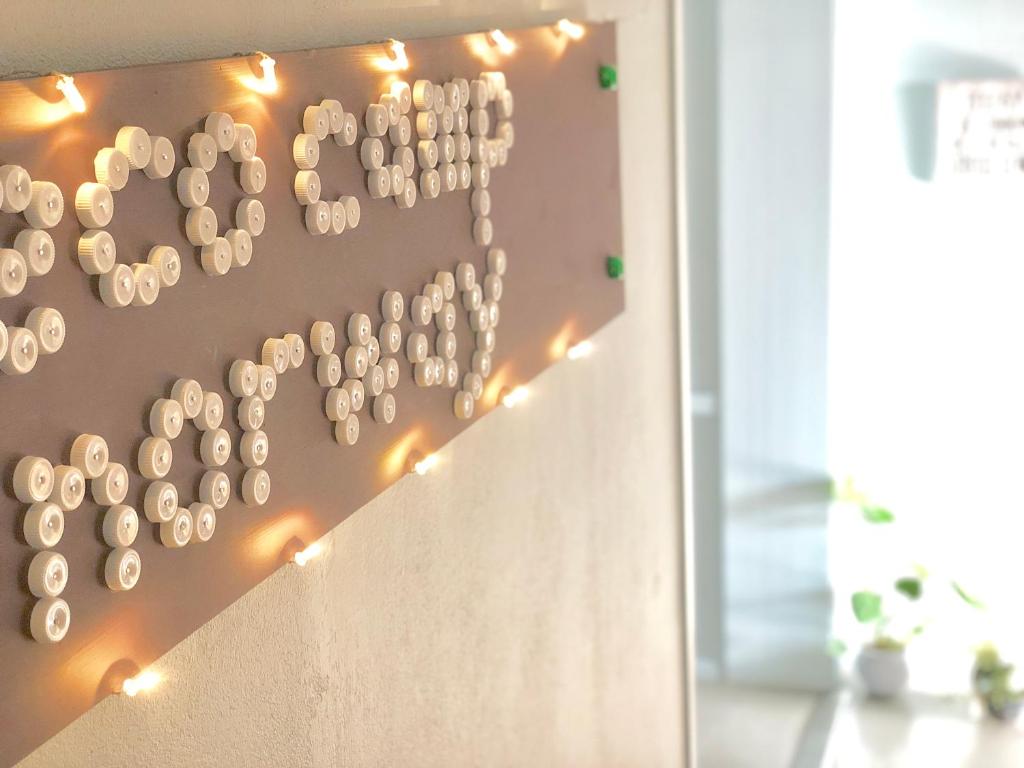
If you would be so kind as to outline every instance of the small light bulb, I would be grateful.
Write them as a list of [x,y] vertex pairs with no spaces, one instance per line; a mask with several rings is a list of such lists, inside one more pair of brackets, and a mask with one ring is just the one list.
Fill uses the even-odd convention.
[[238,82],[250,90],[263,95],[270,95],[276,93],[280,87],[276,74],[276,61],[264,52],[257,51],[245,57],[254,56],[258,57],[257,63],[262,73],[262,77],[252,74],[252,67],[246,63],[246,73],[238,77]]
[[396,70],[403,70],[408,68],[409,62],[405,51],[405,47],[404,43],[392,39],[390,42],[389,58],[394,62]]
[[488,33],[488,37],[492,45],[496,47],[502,54],[509,55],[513,53],[516,49],[516,45],[501,29],[493,29]]
[[589,356],[594,351],[594,344],[589,340],[583,340],[569,347],[566,352],[566,358],[573,361]]
[[315,542],[304,549],[295,553],[293,560],[298,566],[303,567],[309,562],[321,554],[323,549],[320,542]]
[[411,472],[421,476],[427,474],[432,468],[436,466],[438,462],[438,458],[436,454],[430,454],[421,458],[411,457],[414,459],[411,463]]
[[391,72],[395,72],[405,70],[409,68],[409,61],[405,49],[405,43],[391,38],[388,43],[387,55],[377,57],[374,61],[375,66],[382,71]]
[[132,698],[140,692],[150,690],[160,683],[161,679],[159,674],[150,670],[142,672],[135,676],[125,679],[122,685],[122,693]]
[[558,32],[573,40],[580,40],[584,35],[585,30],[583,26],[566,18],[557,21],[556,28]]
[[260,57],[259,65],[263,72],[262,82],[263,81],[266,93],[273,93],[277,91],[278,85],[276,75],[276,61],[271,57],[264,53],[260,53]]
[[83,114],[86,110],[86,103],[78,88],[75,84],[73,76],[57,73],[57,78],[56,87],[63,95],[72,111]]
[[525,401],[528,396],[528,391],[527,387],[520,385],[512,389],[504,388],[499,397],[501,404],[508,408],[512,408]]

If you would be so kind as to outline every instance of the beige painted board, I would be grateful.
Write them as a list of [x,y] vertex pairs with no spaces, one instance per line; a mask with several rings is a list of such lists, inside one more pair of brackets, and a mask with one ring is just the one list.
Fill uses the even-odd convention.
[[[180,375],[195,378],[234,407],[225,380],[232,359],[257,356],[262,339],[291,331],[306,334],[314,319],[332,320],[341,334],[351,311],[367,312],[378,326],[380,294],[391,287],[411,298],[439,270],[467,260],[484,273],[484,250],[472,244],[468,192],[457,192],[401,212],[391,201],[370,201],[355,149],[323,143],[320,170],[326,194],[359,196],[363,212],[360,227],[337,238],[309,237],[291,190],[291,145],[304,105],[332,96],[360,116],[390,80],[373,67],[380,45],[275,55],[282,89],[272,97],[255,95],[238,78],[256,71],[251,58],[156,66],[76,75],[90,111],[41,127],[38,99],[55,99],[50,79],[0,84],[0,111],[8,118],[0,138],[0,161],[22,163],[35,177],[58,182],[70,206],[77,184],[91,177],[92,156],[126,123],[171,138],[182,160],[188,138],[209,111],[224,110],[255,127],[271,181],[261,196],[269,221],[250,265],[219,278],[206,277],[184,235],[184,213],[175,201],[173,180],[156,182],[134,172],[125,190],[115,194],[114,234],[121,262],[139,261],[154,243],[174,244],[183,255],[183,278],[150,308],[107,309],[73,257],[81,228],[71,214],[54,230],[58,262],[49,276],[32,279],[23,295],[0,303],[0,320],[17,325],[33,305],[56,306],[68,320],[68,343],[26,377],[0,379],[8,534],[0,545],[0,646],[6,672],[0,687],[0,721],[17,724],[0,738],[0,763],[12,763],[106,695],[119,674],[158,657],[284,563],[292,546],[313,541],[402,476],[408,451],[436,449],[468,425],[453,418],[451,390],[417,388],[403,359],[396,423],[384,428],[362,413],[360,442],[350,449],[337,446],[323,411],[324,393],[315,380],[312,358],[281,378],[277,395],[268,408],[272,493],[269,505],[254,511],[235,499],[219,514],[216,537],[208,544],[168,551],[147,522],[136,545],[144,563],[142,581],[131,593],[113,594],[103,585],[102,566],[107,550],[97,533],[102,510],[90,501],[68,516],[66,535],[58,548],[69,560],[72,629],[60,645],[43,647],[29,639],[25,626],[31,603],[23,578],[32,553],[18,534],[23,506],[10,495],[10,471],[19,456],[32,453],[65,463],[73,436],[88,431],[106,436],[114,459],[132,468],[130,500],[141,510],[144,487],[133,458],[144,435],[148,408]],[[605,276],[605,257],[621,249],[616,93],[599,90],[596,67],[615,60],[614,28],[592,26],[585,40],[567,46],[547,28],[509,32],[520,45],[514,56],[484,64],[473,50],[479,36],[408,41],[411,68],[404,77],[444,80],[500,66],[516,96],[516,141],[508,164],[493,173],[495,243],[510,254],[494,369],[477,417],[494,407],[500,386],[527,381],[558,357],[567,342],[588,336],[624,308],[622,285]],[[185,502],[194,500],[201,471],[195,430],[190,425],[176,442],[172,475]],[[211,176],[213,209],[224,220],[242,195],[231,163],[222,155]],[[472,341],[464,312],[457,327],[460,368],[468,367]],[[243,469],[236,457],[240,429],[228,420],[236,453],[226,468],[236,486]],[[9,245],[19,225],[14,214],[0,216],[0,237]]]

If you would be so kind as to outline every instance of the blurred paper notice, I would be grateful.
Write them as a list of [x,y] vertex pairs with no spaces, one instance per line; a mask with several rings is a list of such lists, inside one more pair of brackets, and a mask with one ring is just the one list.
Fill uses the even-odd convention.
[[936,176],[1003,176],[1024,174],[1024,81],[1004,80],[1000,81],[953,81],[941,83],[938,89],[936,117]]

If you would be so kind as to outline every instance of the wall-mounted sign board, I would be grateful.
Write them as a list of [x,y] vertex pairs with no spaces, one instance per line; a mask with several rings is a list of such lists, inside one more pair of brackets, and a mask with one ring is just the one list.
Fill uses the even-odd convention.
[[[622,285],[608,275],[607,259],[621,248],[616,94],[599,82],[598,69],[615,61],[613,26],[596,26],[576,41],[550,27],[509,32],[517,48],[508,56],[486,35],[406,41],[407,69],[388,73],[403,52],[388,44],[275,54],[276,90],[269,87],[259,56],[76,74],[86,111],[74,113],[49,78],[0,84],[0,164],[23,167],[34,187],[12,167],[1,168],[0,265],[0,313],[8,338],[0,384],[5,525],[0,531],[0,765],[15,762],[220,611],[406,473],[410,454],[429,454],[496,406],[501,391],[524,383],[624,309]],[[91,474],[103,458],[80,434],[104,438],[108,469],[81,489],[72,464]],[[46,470],[21,460],[40,456],[56,467],[54,491],[43,494]],[[197,381],[205,400],[193,413],[182,378]],[[388,291],[402,295],[402,318],[389,327]],[[30,330],[39,353],[30,372],[17,374],[33,355],[28,334]],[[65,326],[62,346],[55,317],[36,308],[56,308]],[[326,324],[335,331],[334,360],[327,351]],[[40,617],[39,604],[64,607]]]

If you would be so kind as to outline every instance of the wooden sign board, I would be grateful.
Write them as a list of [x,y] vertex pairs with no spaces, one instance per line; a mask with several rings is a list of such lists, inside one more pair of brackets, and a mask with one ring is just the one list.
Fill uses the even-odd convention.
[[[57,261],[48,275],[30,278],[23,293],[0,301],[0,318],[9,328],[22,325],[32,307],[57,307],[67,323],[66,343],[24,376],[0,376],[5,526],[0,537],[0,711],[0,764],[12,764],[112,691],[118,680],[153,661],[281,566],[296,548],[312,543],[405,474],[410,451],[433,452],[496,406],[500,389],[526,382],[624,309],[623,285],[606,274],[606,258],[621,251],[616,93],[599,87],[598,67],[615,61],[613,26],[593,26],[576,42],[547,27],[509,32],[517,47],[513,55],[499,55],[483,35],[407,41],[408,70],[389,74],[377,68],[387,44],[275,54],[278,92],[263,95],[245,85],[261,75],[255,56],[76,74],[88,111],[68,116],[50,78],[0,84],[0,162],[21,165],[35,178],[57,183],[68,210],[53,230]],[[493,168],[490,184],[494,243],[509,255],[491,374],[470,421],[454,417],[455,388],[417,386],[404,347],[409,333],[424,329],[432,347],[438,330],[413,326],[408,305],[439,272],[470,262],[481,280],[487,271],[486,249],[474,243],[470,190],[445,191],[403,210],[392,199],[371,199],[360,157],[365,112],[395,80],[442,82],[500,69],[514,95],[515,140],[506,165]],[[259,360],[263,340],[295,332],[307,339],[314,320],[332,321],[343,354],[348,316],[363,311],[380,330],[382,294],[398,289],[406,300],[395,422],[381,425],[363,407],[357,444],[340,446],[325,412],[326,389],[317,382],[315,357],[308,348],[302,366],[281,375],[263,427],[269,438],[270,502],[256,508],[242,503],[238,424],[227,375],[233,360]],[[67,465],[72,441],[82,433],[100,434],[131,476],[127,502],[140,512],[141,529],[133,547],[142,559],[141,579],[131,591],[114,592],[105,584],[104,563],[111,550],[100,533],[105,509],[91,498],[65,515],[66,529],[56,550],[67,559],[70,579],[61,595],[72,611],[70,629],[61,643],[45,644],[32,640],[27,570],[35,553],[21,533],[27,505],[14,498],[13,467],[26,454]],[[141,516],[147,487],[135,460],[148,428],[149,409],[181,376],[223,396],[233,455],[224,467],[234,488],[210,541],[173,549],[162,545],[158,527]],[[186,236],[186,214],[176,194],[176,176],[187,163],[187,142],[214,110],[253,126],[269,180],[259,198],[267,219],[248,266],[210,277]],[[173,175],[159,181],[133,170],[125,188],[114,193],[115,213],[109,227],[121,263],[142,262],[155,244],[173,245],[182,256],[182,277],[149,307],[108,308],[100,299],[96,277],[84,273],[75,254],[84,228],[73,211],[78,185],[95,179],[94,156],[127,124],[170,139],[178,156]],[[311,236],[294,191],[293,139],[301,130],[305,106],[336,98],[359,119],[359,139],[352,147],[322,140],[318,170],[324,200],[354,195],[362,206],[359,226],[336,236]],[[202,466],[199,431],[190,422],[175,441],[171,473],[183,508],[198,499]],[[210,201],[223,235],[243,194],[237,164],[222,153],[209,175]],[[461,374],[469,369],[476,339],[457,293],[456,360]],[[20,213],[0,214],[0,247],[10,248],[26,222]]]

